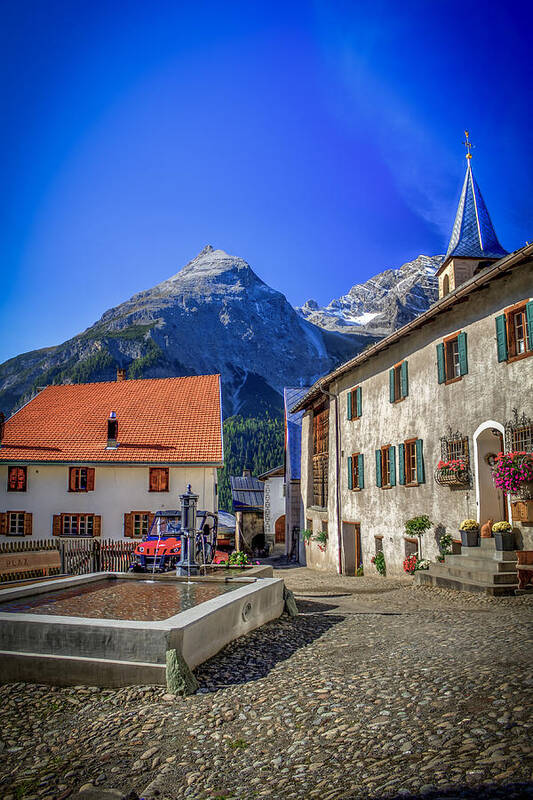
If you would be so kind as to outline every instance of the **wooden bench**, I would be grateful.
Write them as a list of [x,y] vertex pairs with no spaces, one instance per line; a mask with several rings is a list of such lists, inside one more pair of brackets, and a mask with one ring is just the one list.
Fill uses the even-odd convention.
[[40,573],[41,575],[48,576],[51,570],[60,570],[61,566],[61,560],[59,551],[55,549],[51,550],[31,551],[24,551],[4,554],[0,554],[0,582],[3,583],[8,580],[12,580],[19,576],[23,577],[28,576],[28,573]]
[[531,581],[533,581],[533,551],[516,551],[517,559],[517,569],[519,581],[519,589],[521,590],[526,588]]

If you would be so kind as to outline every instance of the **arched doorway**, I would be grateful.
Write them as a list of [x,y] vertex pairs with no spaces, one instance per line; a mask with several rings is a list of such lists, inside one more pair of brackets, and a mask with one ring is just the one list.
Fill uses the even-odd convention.
[[478,521],[482,525],[489,519],[496,521],[509,519],[508,500],[504,493],[494,486],[491,468],[495,456],[503,450],[503,439],[504,429],[502,425],[494,421],[487,421],[478,427],[474,435],[475,471],[476,497],[478,516]]
[[284,514],[276,520],[275,525],[275,544],[285,544],[285,524],[286,518]]

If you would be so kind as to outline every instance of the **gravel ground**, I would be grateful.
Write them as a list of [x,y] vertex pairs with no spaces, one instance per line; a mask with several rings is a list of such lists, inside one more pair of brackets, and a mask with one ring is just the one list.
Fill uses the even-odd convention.
[[296,594],[300,616],[280,618],[232,644],[196,670],[200,691],[187,699],[173,698],[160,688],[140,687],[112,690],[81,687],[64,689],[22,684],[0,686],[0,795],[4,800],[100,797],[218,800],[372,798],[533,798],[531,746],[533,686],[531,632],[533,597],[493,598],[411,585],[411,579],[339,578],[300,568],[277,571]]

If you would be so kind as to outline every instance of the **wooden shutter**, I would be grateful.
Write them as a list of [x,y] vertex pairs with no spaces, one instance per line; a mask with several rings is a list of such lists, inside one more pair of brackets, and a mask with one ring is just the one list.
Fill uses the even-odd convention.
[[348,478],[348,489],[351,490],[353,489],[353,459],[350,455],[347,460]]
[[398,445],[398,465],[399,481],[398,481],[400,485],[405,485],[405,446],[403,442]]
[[527,303],[525,309],[526,318],[527,338],[527,350],[533,350],[533,301]]
[[52,532],[53,536],[57,536],[61,535],[61,515],[53,515],[52,528]]
[[446,379],[445,360],[445,352],[443,343],[439,343],[437,346],[437,357],[438,379],[439,384],[445,383]]
[[467,334],[463,332],[458,334],[458,345],[459,367],[461,376],[466,375],[468,372],[467,347]]
[[364,488],[364,455],[359,453],[358,458],[358,475],[359,481],[358,486],[359,490]]
[[352,419],[352,390],[349,390],[347,394],[347,419],[350,420]]
[[69,491],[77,491],[76,482],[76,477],[77,473],[76,468],[69,468]]
[[416,454],[417,480],[419,484],[425,483],[424,462],[423,457],[423,442],[421,439],[417,439],[415,444]]
[[400,370],[400,393],[402,398],[407,397],[408,393],[408,362],[404,361],[401,365]]
[[160,471],[160,491],[169,491],[169,468],[162,468]]
[[390,486],[396,486],[396,446],[390,446],[389,449],[390,478]]
[[149,468],[149,491],[158,491],[159,480],[158,477],[158,472],[156,468]]
[[504,313],[495,318],[496,328],[498,362],[503,362],[507,361],[508,357],[507,331],[506,326],[506,318]]
[[382,479],[381,456],[381,450],[375,450],[376,468],[376,486],[381,488],[382,484]]
[[358,418],[362,415],[362,387],[358,386],[356,390],[356,412]]
[[101,535],[101,516],[99,515],[94,515],[93,522],[93,536],[96,537],[100,537]]
[[391,403],[394,403],[395,399],[395,379],[394,368],[389,370],[389,398]]
[[94,491],[95,483],[95,469],[93,468],[87,468],[87,491]]
[[7,535],[7,531],[8,517],[7,513],[0,513],[0,535]]
[[25,512],[24,517],[24,535],[27,536],[31,536],[32,534],[32,513]]
[[150,533],[151,527],[153,523],[155,516],[153,513],[148,513],[148,533]]
[[131,538],[133,537],[133,513],[124,513],[124,537]]

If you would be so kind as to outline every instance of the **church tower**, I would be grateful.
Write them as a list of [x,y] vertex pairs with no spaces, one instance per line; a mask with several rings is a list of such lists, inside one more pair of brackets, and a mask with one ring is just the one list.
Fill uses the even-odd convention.
[[490,216],[472,171],[471,162],[472,157],[468,131],[465,131],[466,138],[465,145],[467,149],[467,168],[462,191],[450,240],[445,259],[437,274],[439,282],[439,298],[443,297],[473,276],[476,272],[508,254],[500,244],[491,221]]

